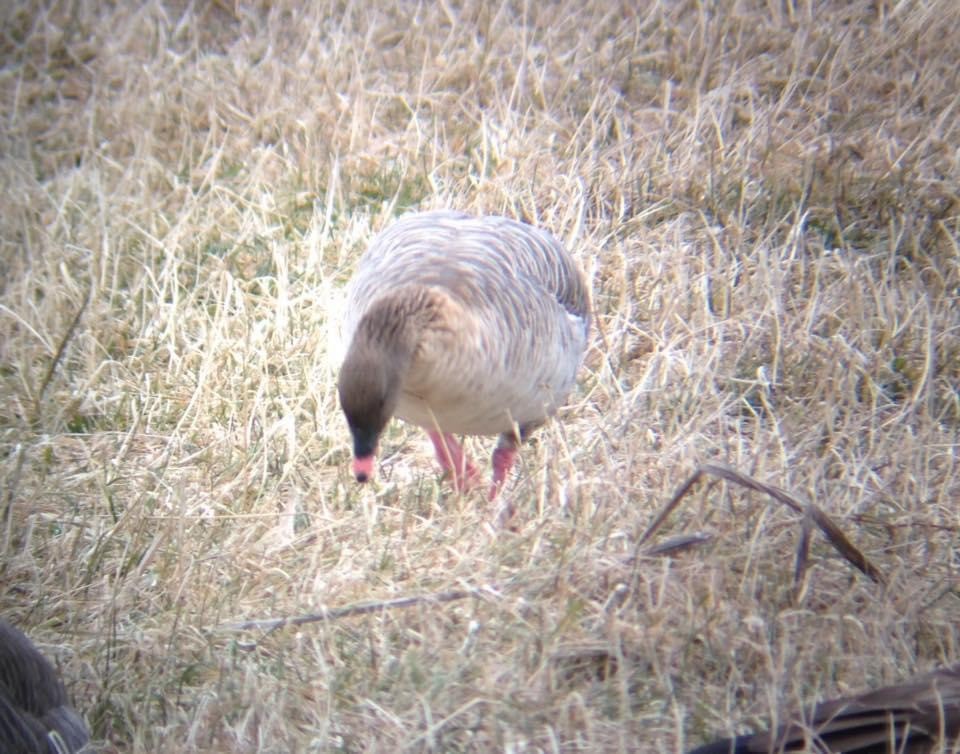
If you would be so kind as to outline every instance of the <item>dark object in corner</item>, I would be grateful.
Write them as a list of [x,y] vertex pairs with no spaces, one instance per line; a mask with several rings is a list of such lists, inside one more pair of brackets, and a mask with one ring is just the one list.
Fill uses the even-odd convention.
[[90,737],[87,726],[79,714],[69,705],[65,688],[52,665],[23,633],[0,617],[0,750],[6,754],[75,754],[83,749]]
[[769,754],[785,752],[816,752],[836,754],[924,754],[935,751],[941,743],[944,751],[957,751],[960,746],[960,662],[893,686],[820,703],[808,714],[796,718],[776,731],[722,740],[696,748],[688,754]]

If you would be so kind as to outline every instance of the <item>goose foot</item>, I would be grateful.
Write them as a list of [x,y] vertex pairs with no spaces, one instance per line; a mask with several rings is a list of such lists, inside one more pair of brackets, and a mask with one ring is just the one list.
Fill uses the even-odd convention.
[[515,533],[519,532],[520,528],[520,522],[515,519],[516,508],[510,495],[508,494],[500,497],[496,508],[496,512],[494,518],[494,530],[503,530]]

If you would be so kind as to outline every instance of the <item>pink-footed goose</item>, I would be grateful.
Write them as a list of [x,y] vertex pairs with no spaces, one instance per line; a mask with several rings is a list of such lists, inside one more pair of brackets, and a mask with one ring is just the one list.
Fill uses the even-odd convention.
[[459,491],[470,488],[480,477],[453,436],[500,434],[494,455],[491,499],[495,498],[514,460],[520,442],[554,413],[571,389],[588,340],[589,298],[586,282],[571,256],[549,232],[500,216],[474,216],[454,211],[434,211],[405,215],[376,237],[361,259],[349,287],[345,331],[349,345],[338,380],[339,398],[353,438],[353,472],[360,483],[370,478],[379,437],[390,418],[396,416],[427,429],[439,461]]
[[89,738],[88,728],[79,714],[69,705],[65,689],[51,664],[22,632],[0,617],[0,751],[21,754],[72,754],[82,751]]
[[773,731],[718,741],[693,750],[688,754],[764,754],[794,752],[817,752],[821,754],[922,754],[935,751],[954,752],[960,750],[960,663],[938,669],[900,684],[820,703],[808,713]]

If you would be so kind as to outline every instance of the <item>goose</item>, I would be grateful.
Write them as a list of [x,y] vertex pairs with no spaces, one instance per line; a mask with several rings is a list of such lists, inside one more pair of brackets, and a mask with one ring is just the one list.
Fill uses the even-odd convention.
[[338,377],[338,394],[353,440],[353,474],[359,483],[371,479],[379,437],[393,415],[427,430],[440,464],[458,491],[470,490],[479,480],[479,473],[458,444],[456,435],[500,435],[492,458],[493,476],[489,497],[495,500],[513,463],[520,444],[558,409],[571,389],[587,343],[590,305],[587,284],[572,257],[552,235],[531,225],[500,216],[475,216],[458,211],[440,210],[405,215],[376,236],[360,260],[348,287],[344,333],[348,347]]
[[82,718],[68,703],[66,691],[53,666],[21,631],[0,617],[0,751],[18,754],[75,754],[81,751],[89,739],[89,732]]
[[775,731],[717,741],[695,749],[688,754],[759,754],[808,751],[851,754],[919,754],[941,749],[935,748],[943,744],[943,751],[958,751],[960,747],[960,662],[901,683],[856,695],[827,701],[815,706],[810,714],[795,719]]

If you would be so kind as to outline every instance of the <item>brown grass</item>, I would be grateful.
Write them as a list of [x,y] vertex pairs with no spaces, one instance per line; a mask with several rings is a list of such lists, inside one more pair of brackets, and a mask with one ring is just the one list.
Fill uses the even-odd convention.
[[[674,2],[435,3],[13,2],[2,6],[0,154],[0,608],[58,661],[69,690],[106,752],[672,751],[774,719],[803,700],[860,689],[960,658],[957,543],[960,530],[960,5],[953,0]],[[460,498],[441,482],[421,433],[395,422],[386,438],[378,482],[362,489],[349,479],[347,432],[336,402],[337,312],[343,285],[369,238],[405,209],[446,206],[506,214],[542,224],[567,241],[591,276],[599,326],[570,407],[528,446],[508,494],[517,508],[516,531],[497,531],[482,493]],[[792,572],[802,517],[725,481],[699,486],[656,535],[711,534],[708,544],[635,559],[638,540],[682,480],[706,462],[723,463],[820,506],[885,577],[885,588],[852,569],[822,538],[812,537],[804,588],[797,598]],[[234,629],[236,623],[458,591],[477,594],[274,630]]]

